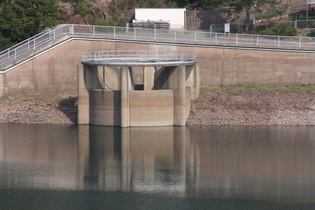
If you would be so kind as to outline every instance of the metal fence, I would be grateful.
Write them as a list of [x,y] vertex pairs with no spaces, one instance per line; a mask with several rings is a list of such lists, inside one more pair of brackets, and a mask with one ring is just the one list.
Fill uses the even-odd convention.
[[112,38],[116,39],[156,41],[174,42],[181,43],[195,43],[207,45],[218,44],[241,46],[255,46],[273,48],[290,48],[297,49],[301,48],[306,49],[315,50],[315,38],[307,37],[294,37],[272,36],[241,34],[225,33],[203,32],[202,31],[170,30],[149,29],[135,28],[115,27],[109,26],[75,25],[60,25],[28,39],[0,53],[0,68],[4,69],[16,62],[16,59],[20,58],[37,53],[63,41],[69,38],[88,38],[92,37],[103,38]]
[[196,57],[195,53],[187,52],[178,52],[166,51],[162,52],[158,51],[134,50],[116,50],[114,51],[100,51],[86,52],[82,54],[82,58],[83,62],[95,62],[118,63],[122,63],[124,64],[129,63],[133,63],[162,62],[172,62],[178,63],[191,62],[195,62]]
[[[315,29],[315,20],[297,20],[295,21],[257,21],[256,26],[258,31],[261,30],[268,28],[276,27],[280,25],[285,25],[296,28],[297,29]],[[230,24],[230,32],[233,33],[242,33],[244,28],[245,23],[236,23],[234,24]],[[211,25],[210,26],[210,32],[223,33],[224,33],[224,25],[226,24],[213,24]],[[250,23],[250,28],[253,29],[253,25],[254,24]]]
[[295,21],[278,21],[274,23],[276,26],[282,24],[293,27],[297,29],[315,29],[315,20],[297,20]]

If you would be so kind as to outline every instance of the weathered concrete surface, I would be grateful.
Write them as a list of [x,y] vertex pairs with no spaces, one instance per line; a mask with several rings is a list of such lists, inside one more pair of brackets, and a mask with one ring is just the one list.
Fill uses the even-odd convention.
[[315,64],[314,53],[283,52],[244,50],[227,50],[225,49],[222,56],[223,61],[222,63],[223,67],[221,72],[223,76],[221,78],[222,84],[314,84],[315,80],[315,72],[313,67]]
[[186,67],[184,66],[180,66],[174,71],[176,71],[177,81],[177,87],[174,91],[174,125],[183,126],[185,126],[187,118],[186,117],[185,111],[186,105],[186,88],[185,84],[186,74],[186,70],[185,72]]
[[155,67],[149,66],[145,67],[144,67],[143,71],[144,77],[143,82],[144,80],[144,90],[153,90],[154,88],[154,77]]
[[90,111],[89,113],[90,106],[89,108],[90,102],[89,92],[87,89],[85,83],[85,73],[86,73],[82,65],[78,65],[77,68],[77,72],[78,80],[77,78],[78,83],[77,87],[78,101],[78,112],[80,112],[80,115],[78,115],[78,123],[81,124],[89,124],[90,120],[89,115],[90,117]]
[[105,83],[105,87],[106,89],[115,90],[120,90],[121,88],[120,83],[120,79],[121,75],[120,74],[120,70],[114,67],[106,66],[99,66],[99,68],[103,68],[103,74],[105,79],[103,79],[104,83]]
[[[186,87],[185,96],[184,95],[185,105],[184,115],[185,125],[186,123],[186,122],[189,117],[191,109],[191,104],[193,103],[191,103],[193,98],[191,93],[192,93],[191,89],[190,87]],[[199,94],[197,97],[198,99]]]
[[121,127],[129,127],[130,123],[129,118],[129,107],[130,109],[129,102],[129,86],[130,81],[129,80],[130,76],[128,67],[121,67]]
[[199,91],[200,77],[199,78],[200,73],[199,69],[199,65],[197,62],[195,65],[191,66],[186,66],[186,87],[188,87],[190,88],[190,92],[191,98],[192,100],[196,99],[199,95]]
[[130,126],[170,126],[174,125],[174,94],[172,90],[157,90],[155,91],[132,91],[128,94],[130,94]]
[[225,85],[248,84],[260,84],[264,85],[273,84],[315,84],[315,53],[311,52],[285,51],[271,51],[267,50],[226,48],[213,48],[209,46],[196,45],[174,46],[169,44],[149,43],[136,43],[108,40],[73,40],[64,44],[34,58],[25,63],[3,73],[2,74],[3,81],[0,90],[1,96],[28,94],[43,94],[66,93],[76,94],[77,87],[77,67],[81,62],[83,52],[105,50],[148,50],[171,51],[196,52],[200,70],[200,85]]
[[[111,126],[120,126],[121,122],[121,91],[109,91],[94,89],[95,90],[90,90],[90,122],[83,124],[89,124]],[[82,115],[80,113],[78,116]]]

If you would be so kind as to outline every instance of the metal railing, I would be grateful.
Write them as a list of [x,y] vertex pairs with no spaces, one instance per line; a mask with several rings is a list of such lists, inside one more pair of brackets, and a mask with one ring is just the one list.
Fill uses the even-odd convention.
[[17,59],[24,59],[28,56],[39,52],[49,48],[53,44],[57,44],[69,38],[88,38],[92,37],[103,38],[108,38],[147,41],[158,41],[184,43],[195,43],[207,45],[220,45],[218,44],[241,46],[263,47],[270,48],[281,48],[304,49],[315,50],[315,38],[307,37],[294,37],[272,36],[241,34],[224,33],[204,32],[200,31],[170,30],[146,29],[105,26],[85,25],[60,25],[28,39],[12,47],[5,50],[0,53],[0,68],[5,69],[17,62]]
[[[297,20],[293,21],[257,21],[256,26],[258,30],[259,31],[267,28],[271,28],[276,27],[280,25],[284,25],[296,28],[297,29],[315,29],[315,20]],[[233,33],[242,33],[244,28],[245,23],[232,23],[234,24],[230,24],[230,32]],[[225,24],[211,24],[210,27],[210,32],[223,33],[224,33],[225,28]],[[253,23],[250,23],[250,28],[254,29],[253,28]]]
[[0,68],[6,64],[17,59],[18,58],[30,52],[34,51],[42,46],[63,36],[69,34],[69,27],[66,25],[60,25],[56,27],[48,30],[36,35],[13,46],[5,50],[0,53]]
[[195,62],[196,58],[196,54],[191,52],[177,52],[167,51],[163,52],[157,51],[133,50],[118,50],[114,51],[100,51],[86,52],[82,54],[82,58],[83,62],[93,63],[97,62],[116,63],[120,63],[124,64],[131,63],[145,63],[152,62],[156,63],[163,62],[163,63],[167,62],[176,63]]

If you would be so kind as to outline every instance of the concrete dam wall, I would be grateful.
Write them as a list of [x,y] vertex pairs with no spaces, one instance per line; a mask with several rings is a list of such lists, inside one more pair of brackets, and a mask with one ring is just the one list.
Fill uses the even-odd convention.
[[191,52],[196,53],[196,61],[200,67],[200,85],[223,85],[256,84],[266,85],[275,84],[315,84],[315,55],[313,51],[289,50],[254,48],[244,48],[223,46],[216,46],[197,44],[188,44],[136,41],[105,39],[84,39],[74,38],[44,52],[19,65],[14,66],[0,73],[0,96],[4,96],[28,94],[49,94],[66,93],[77,94],[77,66],[82,64],[82,52],[108,50],[143,50],[166,51]]

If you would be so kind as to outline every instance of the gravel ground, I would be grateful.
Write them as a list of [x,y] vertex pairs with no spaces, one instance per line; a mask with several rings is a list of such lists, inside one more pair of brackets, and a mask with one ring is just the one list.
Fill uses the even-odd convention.
[[214,90],[200,95],[200,97],[193,102],[191,112],[187,124],[196,125],[315,125],[315,93],[310,91],[294,91],[285,89],[283,90],[243,90],[223,92],[222,90]]
[[[199,98],[193,101],[190,116],[187,122],[188,125],[315,125],[315,92],[307,91],[277,90],[262,90],[258,89],[249,90],[225,91],[220,88],[201,93]],[[21,97],[5,97],[0,99],[0,123],[19,123],[42,124],[77,124],[77,97],[73,96],[23,96]]]
[[73,124],[77,123],[77,98],[70,96],[25,96],[21,97],[6,97],[0,99],[0,123],[18,123],[41,124]]

